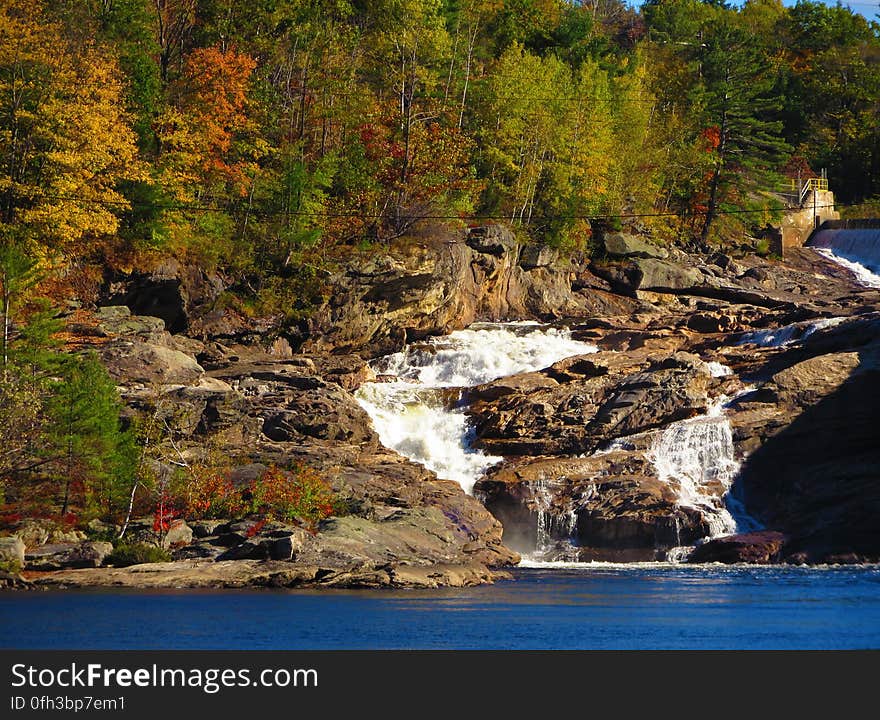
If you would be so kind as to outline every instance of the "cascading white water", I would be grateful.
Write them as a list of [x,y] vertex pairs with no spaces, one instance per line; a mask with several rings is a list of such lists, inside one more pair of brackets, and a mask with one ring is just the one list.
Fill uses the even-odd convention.
[[706,363],[707,365],[711,376],[717,378],[730,376],[733,374],[733,370],[728,366],[716,361],[710,361]]
[[781,347],[805,340],[815,332],[835,326],[843,322],[847,318],[841,317],[831,317],[809,322],[795,323],[789,325],[746,333],[738,340],[737,345],[752,344],[767,347]]
[[[554,549],[555,544],[554,537],[571,538],[575,532],[577,521],[577,515],[572,504],[565,515],[560,515],[550,512],[554,497],[552,487],[553,483],[543,478],[528,483],[532,494],[533,506],[537,516],[536,539],[536,548],[531,557],[535,559],[541,558],[546,553]],[[589,500],[589,493],[580,501]],[[590,493],[594,490],[591,485]]]
[[741,504],[730,496],[729,492],[741,465],[735,458],[731,425],[724,413],[725,397],[710,407],[705,415],[670,424],[655,440],[648,454],[661,480],[677,486],[680,506],[699,509],[707,520],[712,537],[753,530],[757,527],[755,521],[746,514]]
[[536,549],[539,552],[545,552],[550,548],[552,540],[551,539],[549,516],[551,497],[549,493],[546,480],[543,478],[532,483],[532,488],[537,516]]
[[390,382],[365,383],[356,394],[358,401],[370,416],[383,445],[429,468],[442,478],[458,481],[467,493],[471,493],[476,480],[490,467],[502,459],[471,448],[472,432],[462,408],[450,408],[442,388],[466,388],[517,373],[542,369],[564,358],[598,351],[596,346],[573,340],[569,331],[525,322],[502,324],[477,324],[447,336],[408,346],[402,351],[376,361],[376,371],[398,378]]
[[827,248],[815,248],[817,252],[824,257],[837,263],[853,273],[857,282],[868,287],[875,288],[880,288],[880,276],[873,270],[861,262],[858,262],[855,256],[847,257]]

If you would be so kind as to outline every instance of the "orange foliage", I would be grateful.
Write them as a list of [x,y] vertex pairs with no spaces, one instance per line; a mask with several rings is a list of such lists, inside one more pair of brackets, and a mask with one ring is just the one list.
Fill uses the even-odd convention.
[[224,51],[216,47],[195,49],[186,59],[183,75],[176,87],[177,107],[166,112],[157,125],[157,133],[162,141],[165,157],[166,179],[173,187],[194,186],[209,189],[219,183],[229,185],[234,193],[246,195],[248,163],[234,150],[235,139],[250,128],[247,93],[250,77],[257,63],[248,55],[231,49]]

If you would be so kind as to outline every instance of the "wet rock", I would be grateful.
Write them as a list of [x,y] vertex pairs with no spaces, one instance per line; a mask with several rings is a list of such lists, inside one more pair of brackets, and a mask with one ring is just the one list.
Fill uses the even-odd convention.
[[494,468],[475,487],[475,491],[504,526],[504,543],[524,554],[540,550],[540,533],[544,533],[544,540],[574,542],[585,559],[617,561],[626,550],[631,560],[656,559],[665,549],[693,543],[710,533],[709,523],[699,510],[679,507],[677,494],[671,486],[657,479],[651,464],[643,452],[614,451],[584,458],[533,458],[508,462]]
[[[475,391],[476,402],[467,410],[474,420],[477,446],[495,455],[551,455],[589,453],[605,442],[700,414],[708,405],[708,390],[711,380],[708,366],[693,354],[677,353],[663,361],[652,363],[650,350],[643,355],[637,358],[615,357],[612,353],[585,357],[580,364],[558,364],[543,373],[550,379],[558,378],[563,383],[538,382],[530,378],[528,384],[518,386],[504,382],[483,386]],[[574,372],[571,368],[579,368],[584,374]]]
[[786,540],[785,534],[773,531],[759,531],[750,533],[732,535],[713,539],[697,546],[687,559],[688,563],[708,563],[717,562],[729,564],[741,563],[756,564],[768,564],[781,562],[783,558],[783,550]]
[[505,377],[467,390],[467,397],[469,401],[492,401],[511,394],[527,395],[538,390],[557,387],[559,383],[551,377],[539,372],[531,372]]

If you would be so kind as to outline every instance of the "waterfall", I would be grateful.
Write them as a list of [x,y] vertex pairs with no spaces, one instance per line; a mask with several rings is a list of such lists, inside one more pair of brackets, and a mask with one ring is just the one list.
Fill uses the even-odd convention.
[[871,274],[880,272],[880,225],[875,221],[854,220],[850,222],[843,221],[844,227],[823,227],[810,237],[808,245],[819,251],[825,256],[848,267],[842,260],[858,265],[865,271]]
[[400,352],[379,359],[374,365],[378,373],[395,378],[389,382],[366,383],[356,393],[357,400],[369,415],[383,445],[428,468],[442,478],[457,481],[470,494],[477,479],[490,467],[503,459],[472,448],[473,433],[463,408],[455,402],[455,389],[470,387],[513,374],[543,369],[564,358],[598,351],[596,346],[573,340],[568,330],[544,326],[533,322],[501,324],[479,323],[447,336],[409,345]]
[[730,376],[733,374],[733,370],[728,366],[716,361],[710,361],[706,363],[709,369],[710,375],[713,377],[718,378]]
[[746,514],[741,504],[729,493],[740,466],[735,458],[731,424],[724,414],[724,402],[728,399],[722,398],[702,416],[670,424],[653,442],[648,454],[661,480],[678,487],[678,506],[694,508],[702,512],[709,526],[711,537],[756,529],[756,522]]
[[549,493],[546,480],[543,478],[531,484],[537,517],[536,550],[539,552],[545,552],[550,549],[552,542],[550,530],[549,511],[552,499]]
[[[554,549],[555,543],[554,537],[563,537],[569,540],[574,534],[577,523],[577,516],[572,503],[565,515],[551,512],[554,497],[551,489],[555,483],[542,478],[529,483],[533,505],[537,517],[535,558],[540,557]],[[592,493],[588,492],[582,500],[582,502],[589,498]]]

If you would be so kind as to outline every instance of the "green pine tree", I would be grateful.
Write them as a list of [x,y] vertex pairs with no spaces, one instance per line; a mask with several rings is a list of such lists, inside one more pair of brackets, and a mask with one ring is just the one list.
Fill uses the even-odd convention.
[[101,509],[101,514],[112,518],[122,508],[136,457],[133,440],[120,426],[120,404],[115,385],[95,355],[66,356],[62,375],[48,404],[50,424],[48,431],[49,448],[61,489],[61,515],[65,515],[71,507],[74,489],[81,494],[83,500]]
[[708,25],[702,42],[692,49],[700,79],[695,90],[695,105],[702,110],[703,124],[707,130],[714,161],[709,181],[706,216],[701,231],[701,239],[705,244],[721,204],[728,199],[737,199],[739,206],[750,191],[761,188],[772,189],[776,169],[789,149],[782,137],[782,122],[777,119],[781,106],[781,96],[775,88],[775,77],[767,70],[766,61],[753,37],[730,16],[722,15]]

